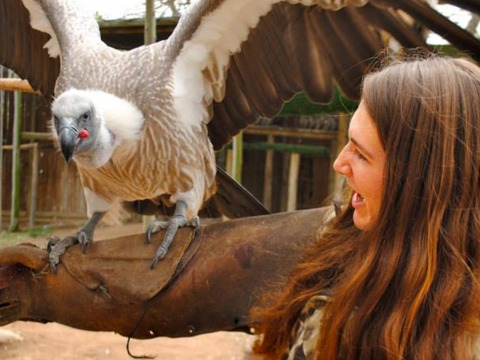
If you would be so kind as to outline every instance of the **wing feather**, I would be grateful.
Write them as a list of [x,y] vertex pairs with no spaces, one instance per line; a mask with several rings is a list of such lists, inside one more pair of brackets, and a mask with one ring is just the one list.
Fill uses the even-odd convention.
[[[225,85],[225,97],[222,101],[229,105],[217,112],[221,105],[214,104],[213,118],[209,124],[209,135],[216,149],[220,148],[230,141],[235,134],[261,117],[271,117],[278,113],[283,103],[297,92],[303,90],[314,101],[328,103],[332,97],[334,83],[338,84],[344,94],[352,98],[358,98],[361,79],[376,54],[386,46],[383,34],[387,34],[398,41],[401,45],[411,47],[427,47],[423,38],[406,18],[405,13],[435,30],[442,30],[448,34],[447,39],[460,48],[468,50],[475,58],[480,59],[480,41],[419,0],[371,0],[367,5],[359,7],[349,6],[336,11],[313,7],[288,4],[284,2],[274,5],[271,11],[260,19],[259,23],[249,36],[248,43],[241,46],[241,54],[233,54],[235,67],[231,65],[226,74]],[[241,119],[237,118],[237,112],[228,102],[236,102],[237,93],[229,92],[230,88],[241,88],[243,96],[251,105],[252,111],[244,111]],[[263,97],[269,100],[264,102],[257,99],[261,94],[249,84],[260,79],[267,84],[275,84],[276,93],[263,93]],[[250,43],[261,44],[255,48]],[[241,76],[237,74],[240,68]],[[283,83],[276,79],[283,79]]]
[[306,9],[300,5],[289,6],[285,4],[278,4],[277,6],[282,8],[289,20],[289,24],[286,30],[286,34],[284,41],[291,50],[287,54],[291,59],[293,67],[290,70],[292,77],[296,78],[292,88],[297,91],[304,89],[308,94],[327,93],[328,101],[330,101],[332,90],[329,71],[328,66],[321,60],[323,57],[322,51],[318,52],[318,43],[315,39],[324,35],[317,32],[310,27],[308,13],[315,12],[315,18],[320,22],[324,20],[325,11],[320,9],[310,8]]
[[285,34],[284,30],[288,25],[288,20],[285,13],[281,12],[276,6],[269,15],[265,17],[259,24],[255,32],[262,34],[262,36],[257,36],[264,46],[263,51],[264,56],[267,61],[264,67],[270,69],[270,75],[279,86],[278,89],[280,96],[284,99],[290,99],[292,88],[300,91],[300,84],[291,70],[293,65],[292,64],[293,59],[285,54],[292,53],[287,47],[285,40]]
[[[438,15],[440,14],[421,0],[397,0],[395,3],[395,7],[403,11],[441,36],[461,50],[470,53],[478,61],[480,61],[480,42],[471,34],[446,18]],[[384,0],[374,0],[384,5],[391,3]]]
[[33,29],[30,24],[30,17],[28,11],[20,0],[0,1],[0,63],[16,72],[21,78],[28,79],[31,85],[36,89],[39,89],[49,100],[53,96],[55,83],[59,73],[60,65],[59,59],[50,57],[47,50],[43,48],[44,44],[51,38],[47,34]]
[[367,5],[357,10],[358,15],[362,17],[365,23],[369,24],[369,28],[374,27],[378,29],[382,29],[389,34],[401,44],[405,47],[413,48],[418,47],[426,47],[425,42],[419,33],[402,19],[398,13],[390,8],[381,8],[375,7],[368,3]]
[[[216,149],[221,148],[238,132],[261,117],[271,117],[278,113],[283,103],[300,91],[305,91],[310,98],[319,102],[328,102],[332,96],[332,89],[336,82],[349,97],[357,97],[359,81],[368,66],[368,62],[384,45],[381,34],[388,33],[404,46],[412,47],[425,46],[423,39],[405,19],[405,14],[443,36],[459,49],[469,52],[475,59],[480,60],[480,41],[451,22],[420,0],[301,0],[295,1],[259,0],[200,0],[194,4],[164,45],[164,66],[174,66],[187,48],[192,49],[193,75],[184,77],[181,95],[187,97],[194,93],[193,109],[208,108],[201,112],[190,111],[186,114],[200,114],[201,121],[208,122],[209,135]],[[0,1],[0,62],[16,72],[49,97],[53,94],[54,84],[59,72],[59,60],[50,58],[43,47],[49,36],[31,28],[28,12],[21,0]],[[62,6],[64,13],[59,15],[52,27],[58,31],[63,25],[86,39],[99,39],[98,27],[93,21],[75,13],[67,6]],[[446,0],[447,2],[479,13],[480,7],[478,0]],[[47,13],[53,13],[48,1],[40,1]],[[230,6],[240,7],[241,16],[234,15]],[[200,85],[191,87],[192,78]],[[199,45],[198,39],[210,44]],[[191,71],[192,67],[186,65],[183,69]],[[65,41],[60,34],[59,42]]]

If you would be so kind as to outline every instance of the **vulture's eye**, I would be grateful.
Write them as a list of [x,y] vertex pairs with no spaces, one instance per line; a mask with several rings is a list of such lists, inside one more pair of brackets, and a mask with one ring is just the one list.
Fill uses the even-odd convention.
[[90,111],[85,112],[81,117],[83,121],[84,119],[84,121],[89,119],[90,117]]

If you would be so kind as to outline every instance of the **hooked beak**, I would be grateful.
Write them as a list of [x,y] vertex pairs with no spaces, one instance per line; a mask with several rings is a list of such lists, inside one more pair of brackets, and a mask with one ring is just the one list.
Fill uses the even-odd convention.
[[69,162],[73,155],[74,150],[76,145],[77,133],[77,129],[71,126],[66,126],[61,129],[59,135],[59,140],[62,153],[66,162]]

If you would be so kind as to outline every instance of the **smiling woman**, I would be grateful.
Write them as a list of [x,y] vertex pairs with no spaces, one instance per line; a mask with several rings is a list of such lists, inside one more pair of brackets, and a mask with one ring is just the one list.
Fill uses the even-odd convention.
[[334,164],[334,170],[338,173],[346,177],[348,185],[355,191],[351,201],[351,205],[355,210],[353,214],[353,220],[356,227],[362,230],[367,230],[373,226],[374,222],[377,218],[381,202],[383,187],[383,177],[385,161],[385,151],[377,133],[376,125],[366,109],[364,102],[361,102],[350,123],[349,132],[349,141],[337,158]]
[[346,176],[353,194],[344,210],[306,251],[302,260],[290,275],[288,285],[282,293],[272,294],[262,303],[273,304],[269,309],[257,308],[251,315],[263,337],[256,350],[271,359],[458,359],[472,359],[480,357],[480,242],[480,100],[480,68],[468,59],[416,55],[402,61],[394,60],[380,70],[367,75],[364,79],[360,106],[350,124],[349,141],[335,162],[335,170]]

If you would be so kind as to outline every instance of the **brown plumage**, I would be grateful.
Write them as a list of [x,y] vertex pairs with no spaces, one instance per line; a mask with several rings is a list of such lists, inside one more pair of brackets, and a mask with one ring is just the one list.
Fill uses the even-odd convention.
[[[53,124],[66,159],[76,160],[85,192],[90,221],[74,238],[85,246],[91,239],[95,225],[116,198],[131,201],[162,198],[178,207],[173,229],[195,219],[201,206],[215,191],[215,165],[214,150],[222,148],[237,133],[260,117],[272,117],[278,113],[283,103],[303,89],[312,100],[326,103],[332,99],[334,83],[349,97],[357,97],[361,79],[374,55],[385,46],[383,34],[388,33],[405,47],[426,47],[424,40],[407,21],[408,14],[439,33],[462,50],[469,51],[475,59],[480,59],[480,41],[455,25],[420,0],[311,0],[289,1],[267,0],[200,0],[191,5],[168,40],[124,52],[108,47],[102,42],[96,20],[72,0],[17,0],[8,0],[0,6],[0,62],[13,69],[48,96],[56,95],[52,108],[55,119]],[[48,57],[40,42],[48,39],[47,32],[57,40],[50,49],[50,54],[61,54],[61,63]],[[50,27],[33,23],[34,31],[28,22],[28,13],[24,6],[29,8],[33,20],[43,18]],[[478,11],[480,6],[468,0],[455,0],[459,4]],[[157,254],[155,262],[165,254],[168,245]],[[87,136],[79,137],[83,128]],[[35,59],[26,65],[24,59]],[[148,232],[156,230],[156,224]]]

